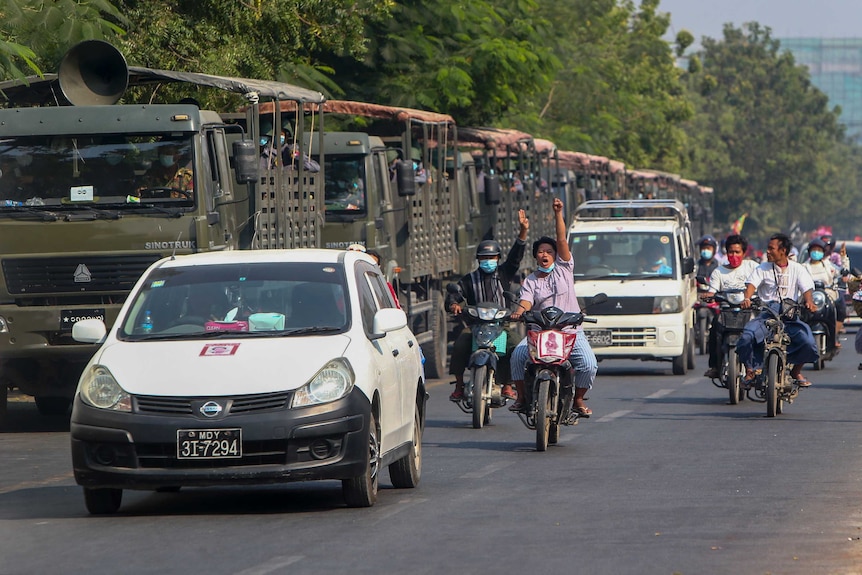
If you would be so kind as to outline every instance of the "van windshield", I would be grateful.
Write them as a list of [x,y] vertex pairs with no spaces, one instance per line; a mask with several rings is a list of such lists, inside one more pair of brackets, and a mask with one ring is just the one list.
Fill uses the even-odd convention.
[[626,278],[674,277],[676,273],[676,263],[674,239],[672,234],[656,232],[610,232],[606,233],[573,234],[568,238],[575,263],[575,270],[574,274],[577,279]]

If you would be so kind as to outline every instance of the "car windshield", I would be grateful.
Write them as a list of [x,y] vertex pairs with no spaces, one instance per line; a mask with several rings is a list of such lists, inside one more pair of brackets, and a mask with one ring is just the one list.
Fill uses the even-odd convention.
[[304,263],[271,263],[200,265],[157,269],[147,276],[142,289],[135,294],[127,313],[120,321],[119,338],[125,340],[182,339],[229,337],[255,337],[340,332],[348,328],[349,308],[343,267],[338,264]]
[[140,209],[152,204],[180,206],[193,206],[194,179],[192,138],[190,134],[181,135],[165,133],[140,135],[79,135],[10,137],[0,140],[0,213],[22,207],[55,210],[89,209],[94,206],[134,209]]
[[575,262],[575,277],[579,279],[672,277],[675,273],[676,263],[674,242],[672,234],[656,232],[608,232],[606,233],[574,234],[570,237],[570,246]]

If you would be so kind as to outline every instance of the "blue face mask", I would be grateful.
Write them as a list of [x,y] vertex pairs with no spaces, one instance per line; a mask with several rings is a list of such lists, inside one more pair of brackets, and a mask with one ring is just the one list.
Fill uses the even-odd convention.
[[824,252],[822,251],[816,250],[818,251],[814,251],[810,252],[810,256],[811,260],[816,261],[821,261],[824,257]]
[[497,270],[498,264],[497,260],[479,260],[479,268],[484,272],[488,273],[492,273]]
[[708,260],[712,258],[714,253],[713,250],[709,249],[704,249],[700,251],[702,259]]
[[163,167],[169,167],[173,165],[174,163],[174,156],[172,155],[160,155],[159,160],[160,158],[160,162]]
[[546,268],[538,267],[537,266],[537,270],[543,273],[549,273],[553,271],[555,267],[555,263],[552,263],[551,265]]

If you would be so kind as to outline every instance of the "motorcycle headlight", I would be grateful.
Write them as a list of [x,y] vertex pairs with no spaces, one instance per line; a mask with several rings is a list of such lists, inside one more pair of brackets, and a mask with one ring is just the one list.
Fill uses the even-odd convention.
[[491,321],[497,318],[498,312],[501,311],[496,308],[477,308],[478,312],[478,317],[483,321]]
[[290,407],[303,407],[327,403],[340,399],[349,394],[353,387],[355,378],[352,369],[347,361],[343,359],[336,359],[328,363],[306,384],[295,392]]
[[86,373],[79,384],[80,397],[86,404],[96,408],[125,412],[131,412],[131,397],[118,383],[106,367],[99,365],[95,365]]
[[812,294],[812,298],[813,302],[817,308],[818,311],[822,309],[826,304],[826,297],[827,297],[825,293],[820,291],[814,291]]
[[653,313],[665,314],[668,313],[676,313],[681,311],[681,300],[680,296],[660,296],[655,298],[654,297]]

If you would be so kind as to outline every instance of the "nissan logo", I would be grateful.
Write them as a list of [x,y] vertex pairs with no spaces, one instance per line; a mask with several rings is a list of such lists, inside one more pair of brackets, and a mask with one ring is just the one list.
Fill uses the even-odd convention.
[[201,414],[207,417],[216,417],[223,411],[223,407],[218,403],[214,401],[209,401],[202,405],[199,410]]

